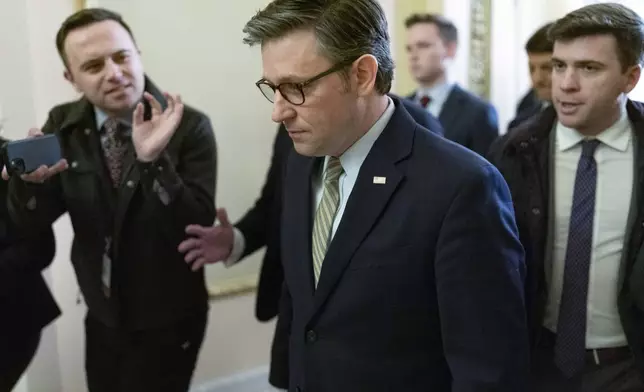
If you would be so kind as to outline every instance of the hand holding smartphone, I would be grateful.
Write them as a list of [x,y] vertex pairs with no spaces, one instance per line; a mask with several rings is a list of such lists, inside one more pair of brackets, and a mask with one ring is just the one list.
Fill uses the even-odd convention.
[[4,166],[2,176],[6,180],[13,175],[20,175],[24,181],[36,183],[42,183],[47,179],[67,169],[67,162],[62,157],[59,141],[56,135],[52,134],[44,135],[37,129],[30,130],[28,138],[9,142],[2,147],[2,151]]

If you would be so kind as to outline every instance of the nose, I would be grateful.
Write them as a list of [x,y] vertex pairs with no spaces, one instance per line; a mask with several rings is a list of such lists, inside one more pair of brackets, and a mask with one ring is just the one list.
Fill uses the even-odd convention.
[[292,118],[295,117],[295,111],[292,104],[285,99],[278,90],[275,94],[273,101],[274,101],[272,114],[272,120],[277,123],[280,123]]
[[565,91],[575,90],[579,89],[578,76],[573,67],[569,67],[561,74],[560,79],[560,88]]
[[114,62],[113,60],[109,59],[106,63],[106,67],[107,75],[109,80],[119,80],[122,78],[123,74],[122,70],[120,65]]

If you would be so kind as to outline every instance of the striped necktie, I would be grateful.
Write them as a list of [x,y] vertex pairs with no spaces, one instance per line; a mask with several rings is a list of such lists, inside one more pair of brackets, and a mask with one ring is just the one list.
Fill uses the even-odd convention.
[[325,257],[327,250],[335,217],[338,207],[340,198],[339,187],[339,178],[343,171],[339,158],[333,157],[329,157],[324,174],[323,187],[323,195],[316,212],[313,229],[312,244],[312,252],[315,282],[316,287],[319,279],[323,261]]

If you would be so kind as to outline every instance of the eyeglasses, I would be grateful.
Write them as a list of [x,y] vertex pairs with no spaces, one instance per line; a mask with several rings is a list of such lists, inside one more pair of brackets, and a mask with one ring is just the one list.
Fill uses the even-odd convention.
[[339,63],[327,70],[314,76],[306,81],[298,83],[291,82],[287,82],[275,85],[263,78],[256,82],[256,85],[265,97],[272,103],[274,103],[275,94],[278,90],[282,96],[289,102],[294,105],[302,105],[305,101],[304,88],[307,86],[324,77],[340,70],[352,64],[355,60],[346,61]]

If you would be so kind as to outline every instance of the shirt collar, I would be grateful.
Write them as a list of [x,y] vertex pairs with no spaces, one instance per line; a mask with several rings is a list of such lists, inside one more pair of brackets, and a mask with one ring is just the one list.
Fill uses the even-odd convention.
[[419,100],[421,97],[426,96],[430,97],[434,101],[444,101],[450,93],[454,83],[448,82],[443,82],[429,88],[425,87],[420,87],[416,92],[416,100]]
[[[620,118],[611,126],[596,136],[600,142],[616,150],[624,152],[627,150],[631,138],[630,123],[625,106],[622,106]],[[557,147],[559,151],[564,151],[572,148],[585,139],[586,137],[574,129],[566,127],[557,121],[556,130],[556,137]]]
[[[99,107],[94,106],[94,110],[97,130],[101,131],[104,124],[109,118],[109,117],[105,112],[98,108]],[[125,118],[118,118],[118,122],[125,126],[125,129],[131,130],[131,120]]]
[[[369,130],[368,132],[359,139],[339,157],[343,170],[347,175],[356,177],[360,169],[362,164],[366,158],[375,142],[384,130],[394,113],[395,109],[395,104],[391,98],[387,95],[388,105],[386,109],[380,117]],[[329,157],[325,157],[323,172],[325,172]]]

